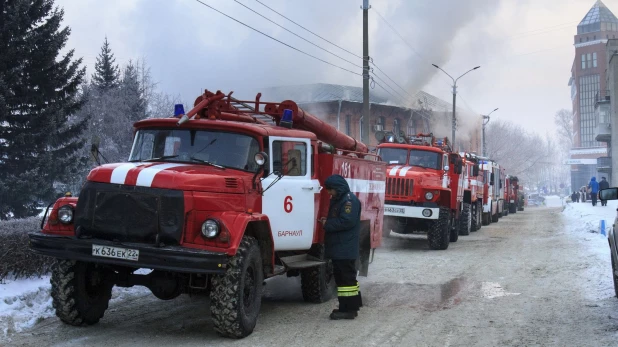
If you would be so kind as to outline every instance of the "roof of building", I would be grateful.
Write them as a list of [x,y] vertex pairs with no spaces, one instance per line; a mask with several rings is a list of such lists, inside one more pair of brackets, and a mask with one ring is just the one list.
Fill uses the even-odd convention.
[[[287,99],[295,101],[298,104],[317,102],[339,101],[340,100],[352,102],[363,102],[363,89],[359,87],[321,83],[310,84],[287,86],[280,86],[267,88],[263,88],[264,100],[282,100]],[[386,104],[389,100],[370,91],[370,103],[379,104]]]
[[[618,31],[618,19],[607,7],[601,0],[597,0],[596,2],[583,19],[578,26],[578,34],[582,34],[591,32],[608,31]],[[606,25],[610,22],[610,26]]]

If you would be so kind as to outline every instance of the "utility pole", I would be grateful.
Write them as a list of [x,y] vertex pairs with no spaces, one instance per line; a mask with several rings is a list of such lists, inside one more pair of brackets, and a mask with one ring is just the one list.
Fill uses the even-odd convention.
[[369,57],[368,20],[369,0],[363,0],[363,76],[363,92],[362,133],[361,143],[362,142],[369,147],[370,142],[370,131],[371,127],[370,122],[369,87]]
[[490,120],[489,114],[490,115],[494,112],[498,110],[498,108],[496,108],[487,115],[483,115],[482,118],[483,118],[482,131],[482,156],[485,157],[487,156],[486,151],[486,141],[485,130],[486,126]]

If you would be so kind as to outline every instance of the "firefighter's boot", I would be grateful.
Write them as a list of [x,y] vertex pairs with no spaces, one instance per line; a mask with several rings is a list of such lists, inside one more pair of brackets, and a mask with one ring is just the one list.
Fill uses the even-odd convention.
[[351,320],[355,318],[358,314],[357,311],[353,311],[341,312],[337,310],[337,312],[333,311],[330,316],[330,319],[335,320],[347,319]]

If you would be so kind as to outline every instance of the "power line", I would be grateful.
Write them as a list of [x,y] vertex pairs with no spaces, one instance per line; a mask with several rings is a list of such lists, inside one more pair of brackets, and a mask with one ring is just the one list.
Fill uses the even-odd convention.
[[[409,100],[404,96],[398,92],[391,86],[385,81],[380,77],[377,75],[372,71],[370,73],[375,77],[377,78],[383,83],[387,86],[394,92],[398,95],[398,98],[402,101],[410,103],[410,100]],[[395,95],[391,94],[392,95],[394,96]]]
[[363,57],[356,54],[338,45],[319,35],[301,25],[297,23],[293,20],[287,17],[279,12],[268,6],[259,0],[254,0],[259,3],[263,6],[282,17],[296,25],[301,28],[307,31],[317,37],[342,50],[360,59],[364,59]]
[[425,58],[410,44],[404,38],[384,17],[374,8],[372,8],[377,15],[381,18],[381,20],[385,22],[389,27],[413,52],[414,53],[422,60],[426,62],[429,64]]
[[237,0],[234,0],[235,2],[256,14],[268,21],[276,25],[282,29],[292,34],[301,39],[318,48],[338,58],[353,65],[362,69],[364,67],[357,64],[338,55],[301,36],[294,32],[286,28],[258,12]]
[[381,69],[374,63],[372,59],[370,59],[370,63],[383,74],[393,83],[398,87],[404,92],[410,96],[413,97],[413,96],[402,87],[398,84],[391,78]]
[[362,76],[362,74],[353,71],[337,65],[315,56],[301,50],[269,35],[252,27],[245,23],[222,12],[211,6],[205,3],[200,0],[194,0],[201,4],[226,17],[244,26],[265,36],[285,46],[303,54],[315,59],[332,66],[359,76]]
[[[343,60],[360,68],[364,68],[363,67],[341,57],[308,40],[295,33],[291,31],[279,24],[269,19],[252,9],[236,0],[233,0],[236,2],[274,24],[287,31],[302,39],[323,50]],[[275,13],[319,38],[351,54],[357,57],[362,59],[363,58],[337,45],[325,38],[304,27],[270,7],[266,5],[259,0],[254,0]],[[384,75],[388,79],[400,89],[405,93],[413,97],[413,96],[397,83],[385,72],[376,64],[374,63],[373,59],[368,57],[370,63]],[[398,92],[391,86],[374,73],[373,74],[380,80],[399,95],[403,96]],[[403,97],[403,101],[407,98]]]
[[371,82],[376,85],[380,87],[383,90],[394,98],[398,98],[388,90],[382,86],[382,85],[377,82],[372,78],[371,77]]

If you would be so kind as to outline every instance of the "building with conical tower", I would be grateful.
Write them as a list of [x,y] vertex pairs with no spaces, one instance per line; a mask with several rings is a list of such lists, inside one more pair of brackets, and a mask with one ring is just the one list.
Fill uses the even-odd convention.
[[592,176],[609,176],[611,168],[607,167],[609,162],[607,143],[598,141],[603,139],[599,137],[598,104],[605,102],[609,103],[609,94],[607,90],[607,60],[606,45],[609,39],[615,39],[618,34],[618,19],[607,7],[602,1],[598,0],[589,11],[577,27],[577,33],[574,37],[575,55],[569,82],[571,88],[572,108],[574,119],[574,132],[573,147],[570,153],[571,175],[571,188],[575,190],[587,184]]

